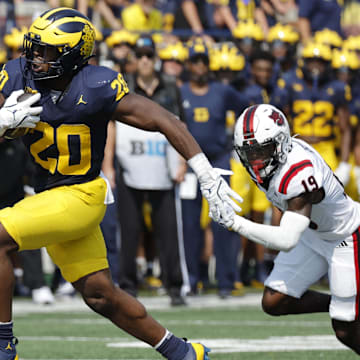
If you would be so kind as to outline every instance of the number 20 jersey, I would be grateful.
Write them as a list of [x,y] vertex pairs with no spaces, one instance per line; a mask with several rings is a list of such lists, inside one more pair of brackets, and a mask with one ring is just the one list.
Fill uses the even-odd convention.
[[287,160],[285,164],[279,166],[271,179],[267,190],[259,186],[266,194],[267,198],[277,207],[283,211],[287,210],[287,201],[292,198],[297,197],[308,191],[312,191],[323,188],[325,193],[323,200],[316,204],[312,204],[311,220],[316,229],[317,234],[324,240],[333,241],[341,239],[345,236],[349,236],[359,227],[360,221],[360,204],[354,201],[345,193],[342,185],[329,167],[320,155],[309,145],[301,140],[292,138],[292,150],[287,156]]
[[43,108],[40,119],[35,129],[32,129],[22,138],[36,164],[36,170],[34,178],[36,193],[56,186],[68,185],[90,181],[99,175],[104,154],[108,122],[112,116],[117,104],[129,91],[126,84],[121,75],[105,67],[86,65],[75,75],[62,97],[56,103],[54,91],[43,88],[43,81],[35,81],[24,78],[22,68],[25,62],[19,58],[7,63],[0,73],[0,90],[6,99],[14,90],[24,89],[29,92],[41,92],[40,104]]

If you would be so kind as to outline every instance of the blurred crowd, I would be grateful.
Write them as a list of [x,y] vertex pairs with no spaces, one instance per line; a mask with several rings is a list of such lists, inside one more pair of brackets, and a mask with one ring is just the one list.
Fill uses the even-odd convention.
[[[360,135],[358,121],[360,113],[360,1],[350,0],[96,0],[0,1],[0,64],[22,55],[23,39],[33,19],[44,11],[59,6],[75,7],[92,20],[97,30],[95,51],[90,63],[110,67],[122,73],[131,91],[150,98],[178,116],[197,140],[213,166],[234,171],[229,183],[243,198],[242,215],[260,223],[279,223],[281,215],[256,187],[232,151],[232,134],[235,120],[248,105],[262,103],[272,104],[283,110],[290,120],[292,131],[317,149],[354,199],[359,201],[360,185]],[[116,196],[115,204],[109,206],[102,224],[113,279],[119,286],[136,297],[140,288],[166,293],[174,305],[186,305],[186,297],[215,290],[222,299],[243,294],[246,287],[261,288],[276,254],[211,222],[206,203],[201,196],[195,175],[162,135],[138,130],[119,123],[110,123],[103,168]],[[71,285],[63,280],[58,270],[53,268],[50,280],[44,276],[44,254],[37,251],[23,251],[13,259],[17,281],[15,295],[31,296],[36,303],[51,303],[55,301],[54,295],[71,297],[76,293]],[[21,141],[0,139],[0,165],[3,176],[0,181],[0,207],[10,206],[23,197],[31,195],[31,167]]]

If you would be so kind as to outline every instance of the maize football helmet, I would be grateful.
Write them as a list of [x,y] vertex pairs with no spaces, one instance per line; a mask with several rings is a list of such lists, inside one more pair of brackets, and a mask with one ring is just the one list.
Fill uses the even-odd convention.
[[261,184],[269,180],[280,164],[286,163],[287,155],[291,150],[291,139],[289,126],[285,116],[280,110],[271,105],[265,104],[251,106],[246,109],[238,119],[235,126],[234,139],[234,148],[242,163],[246,168],[250,175],[257,183]]
[[244,57],[234,43],[228,42],[224,42],[215,44],[210,52],[210,71],[242,71],[245,67],[245,59]]
[[[56,78],[65,75],[72,75],[78,71],[89,60],[93,53],[95,38],[95,28],[87,17],[78,11],[70,8],[57,8],[46,11],[34,21],[24,39],[24,47],[26,63],[25,70],[25,76],[38,80]],[[50,65],[47,72],[39,72],[33,71],[33,67],[40,63],[46,63]],[[46,54],[51,49],[52,53],[55,49],[57,55],[56,59],[46,60]],[[35,56],[37,52],[40,53],[40,61],[38,56]]]
[[236,27],[232,30],[232,34],[234,38],[239,39],[249,38],[260,42],[264,40],[265,36],[263,31],[261,27],[256,23],[250,20],[249,21],[243,22],[239,22]]
[[182,42],[178,41],[179,42],[169,44],[165,44],[161,47],[159,49],[158,53],[161,60],[164,61],[171,60],[176,61],[183,64],[188,57],[188,49]]
[[[299,64],[302,70],[305,79],[310,82],[317,83],[324,83],[328,80],[331,75],[331,68],[332,52],[331,48],[327,45],[313,42],[309,42],[303,49],[301,59],[299,60]],[[311,64],[315,62],[317,65],[311,67]]]
[[358,70],[360,67],[360,61],[355,52],[350,51],[346,50],[341,50],[335,49],[333,50],[332,63],[332,67],[337,70],[344,68],[352,70]]
[[271,27],[267,36],[267,40],[270,44],[271,43],[275,41],[281,41],[285,43],[291,44],[295,44],[299,41],[300,37],[299,33],[290,25],[284,25],[280,23],[277,23],[277,24]]
[[314,37],[314,41],[317,43],[323,44],[331,47],[332,49],[337,48],[341,48],[342,46],[343,40],[342,38],[336,31],[328,29],[329,28],[325,28],[323,29],[315,32]]

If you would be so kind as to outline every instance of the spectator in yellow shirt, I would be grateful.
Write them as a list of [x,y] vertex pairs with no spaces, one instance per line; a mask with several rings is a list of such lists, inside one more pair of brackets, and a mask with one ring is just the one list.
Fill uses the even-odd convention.
[[135,3],[125,8],[122,13],[122,19],[123,27],[128,30],[133,31],[146,31],[161,30],[163,25],[162,14],[160,11],[155,8],[155,0],[137,0]]

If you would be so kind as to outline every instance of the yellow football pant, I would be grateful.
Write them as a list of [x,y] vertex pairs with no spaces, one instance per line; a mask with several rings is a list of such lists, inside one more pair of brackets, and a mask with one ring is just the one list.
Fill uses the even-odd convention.
[[105,243],[99,225],[103,218],[106,208],[104,202],[106,191],[106,182],[99,177],[95,180],[82,184],[57,187],[26,198],[11,207],[0,210],[0,221],[6,230],[19,246],[19,251],[45,247],[54,262],[60,269],[64,278],[68,281],[73,282],[84,276],[108,267]]

